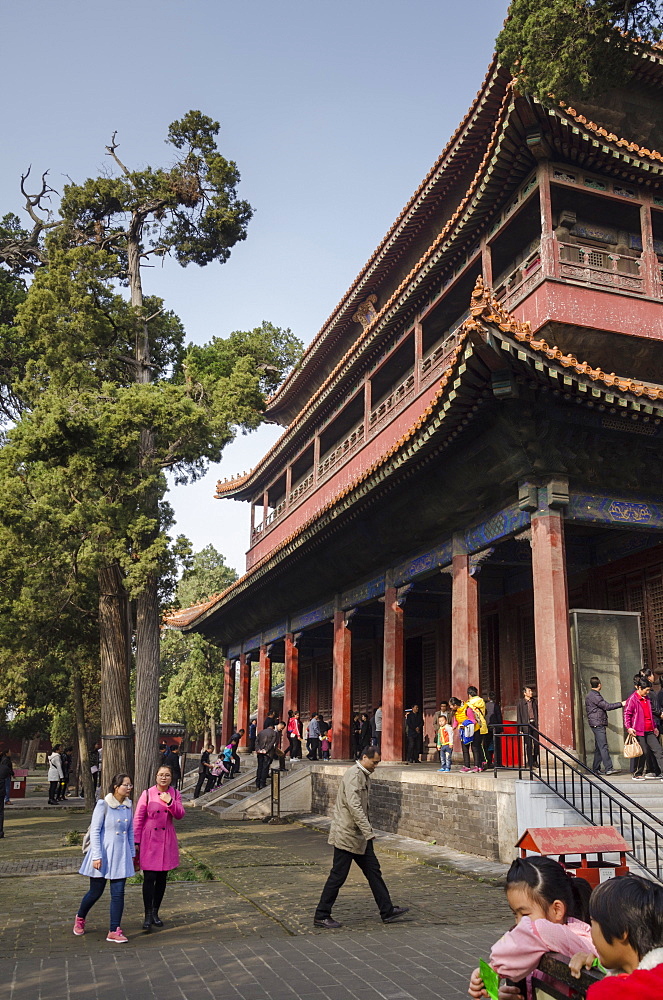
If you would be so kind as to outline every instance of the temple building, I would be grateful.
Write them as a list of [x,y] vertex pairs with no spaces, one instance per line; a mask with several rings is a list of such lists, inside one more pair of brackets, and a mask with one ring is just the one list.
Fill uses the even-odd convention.
[[[352,713],[383,707],[383,759],[401,761],[404,711],[419,702],[429,721],[442,698],[466,696],[468,684],[496,693],[509,719],[524,684],[538,690],[540,730],[562,747],[582,749],[581,672],[600,670],[617,691],[641,664],[663,672],[663,152],[662,59],[654,54],[642,58],[630,84],[604,97],[602,106],[546,107],[520,91],[508,73],[494,61],[470,110],[443,152],[285,382],[268,402],[267,418],[284,426],[280,439],[249,474],[218,484],[217,497],[251,504],[251,527],[245,575],[223,593],[169,617],[168,626],[202,634],[227,653],[224,726],[248,725],[250,663],[260,661],[258,720],[267,716],[271,694],[271,662],[285,662],[284,710],[320,711],[333,722],[333,757],[350,758]],[[232,718],[236,664],[239,718]]]

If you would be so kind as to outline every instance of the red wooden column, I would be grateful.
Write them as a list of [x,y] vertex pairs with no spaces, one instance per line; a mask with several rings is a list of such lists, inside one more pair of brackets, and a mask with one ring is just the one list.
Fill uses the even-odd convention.
[[478,579],[470,573],[470,556],[462,550],[461,542],[457,540],[453,543],[455,552],[452,558],[452,637],[451,641],[452,685],[451,694],[462,701],[466,699],[468,685],[479,686],[479,608]]
[[334,616],[333,629],[333,669],[332,692],[332,719],[333,733],[331,754],[334,759],[351,760],[351,721],[352,707],[351,684],[351,659],[352,637],[344,611],[337,611]]
[[235,684],[235,670],[234,661],[227,657],[224,664],[224,680],[222,714],[222,742],[223,746],[227,745],[234,730],[234,706]]
[[381,748],[383,761],[401,761],[403,756],[404,702],[404,611],[398,602],[397,588],[391,586],[386,588],[384,602],[385,609],[384,626],[382,705],[383,722]]
[[651,208],[650,201],[641,204],[640,212],[642,247],[643,245],[642,258],[643,266],[642,270],[644,290],[645,294],[651,297],[658,297],[658,291],[661,279],[660,274],[660,265],[654,247]]
[[299,707],[299,652],[292,633],[287,633],[285,637],[285,681],[283,714],[285,718],[289,709],[296,711]]
[[241,739],[239,746],[245,749],[248,745],[248,735],[250,715],[250,690],[251,664],[243,652],[240,656],[239,679],[238,712],[238,729],[244,728],[245,732]]
[[268,655],[267,646],[260,645],[259,662],[258,698],[257,707],[257,732],[262,731],[265,719],[269,713],[271,705],[271,661]]
[[546,276],[559,276],[559,263],[557,257],[557,242],[553,231],[552,204],[550,181],[550,167],[548,162],[544,161],[538,164],[537,171],[537,178],[539,187],[540,203],[541,235],[541,258],[543,271]]
[[539,710],[539,725],[541,732],[569,750],[574,747],[573,706],[573,674],[568,616],[568,601],[563,516],[561,511],[541,503],[531,518],[531,534],[537,687]]

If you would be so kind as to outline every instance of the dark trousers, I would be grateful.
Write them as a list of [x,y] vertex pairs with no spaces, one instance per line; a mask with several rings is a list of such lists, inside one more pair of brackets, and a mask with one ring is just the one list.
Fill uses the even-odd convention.
[[288,751],[290,754],[291,760],[296,759],[301,759],[302,753],[301,740],[294,736],[289,736],[289,746]]
[[266,785],[271,765],[272,760],[270,755],[266,753],[257,753],[257,766],[256,785],[258,789],[264,788]]
[[0,838],[4,838],[4,821],[5,807],[5,803],[4,794],[0,798]]
[[142,872],[144,878],[142,891],[144,906],[146,913],[150,910],[158,911],[161,905],[165,891],[168,871],[156,871],[146,870]]
[[[110,880],[110,891],[111,895],[110,908],[110,931],[115,931],[121,924],[124,905],[125,878]],[[107,879],[102,877],[90,877],[90,888],[83,898],[78,911],[78,916],[84,920],[89,911],[102,895],[106,885]]]
[[490,738],[488,733],[484,734],[475,732],[472,741],[472,749],[474,760],[474,766],[483,769],[487,766],[488,760],[487,749],[487,745]]
[[364,854],[354,854],[336,847],[334,849],[333,864],[315,913],[315,920],[323,920],[331,916],[332,909],[340,889],[346,881],[352,862],[356,863],[366,878],[382,917],[384,919],[393,913],[394,907],[382,876],[380,866],[374,850],[373,841],[369,840]]
[[659,742],[653,731],[651,731],[642,736],[637,736],[638,741],[643,750],[643,754],[636,759],[635,774],[641,774],[645,771],[645,767],[649,751],[653,757],[661,773],[663,773],[663,751]]
[[57,796],[60,782],[59,780],[49,781],[49,793],[48,797],[49,801],[55,801]]
[[595,741],[595,749],[592,769],[598,773],[603,762],[605,773],[613,768],[612,761],[609,753],[605,726],[591,726]]
[[57,792],[56,797],[59,800],[64,800],[68,788],[69,782],[69,772],[67,772],[62,780],[58,784]]
[[232,761],[231,778],[235,775],[240,773],[240,760],[236,747],[232,754]]
[[463,767],[470,768],[470,743],[464,743],[461,739],[460,744],[462,753],[463,761]]
[[309,752],[308,757],[313,760],[317,760],[320,755],[321,738],[309,738]]
[[202,786],[206,781],[206,785],[204,795],[212,789],[214,782],[214,777],[207,768],[203,774],[199,774],[194,793],[194,798],[197,798],[201,793]]
[[418,733],[411,734],[407,733],[407,761],[411,763],[415,763],[419,762],[420,746],[420,737]]

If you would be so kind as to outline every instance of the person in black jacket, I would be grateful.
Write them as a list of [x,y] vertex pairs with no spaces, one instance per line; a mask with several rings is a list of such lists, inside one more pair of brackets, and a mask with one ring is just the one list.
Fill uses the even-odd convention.
[[6,780],[12,776],[12,768],[11,759],[5,753],[0,758],[0,788],[3,792],[0,796],[0,838],[4,838],[4,833],[5,785]]
[[535,767],[538,763],[538,745],[528,733],[527,727],[531,726],[538,730],[538,700],[531,686],[526,685],[523,689],[523,697],[517,702],[517,722],[519,730],[523,738],[527,767]]
[[256,785],[257,789],[263,789],[266,785],[272,761],[276,755],[277,745],[285,725],[283,722],[278,722],[275,730],[274,726],[268,726],[259,732],[256,738],[256,746],[257,766]]
[[170,767],[172,775],[172,787],[176,789],[179,787],[179,783],[181,779],[181,773],[180,760],[177,744],[172,744],[164,755],[162,763]]
[[620,769],[613,767],[607,744],[606,728],[608,723],[607,712],[623,708],[626,702],[607,703],[601,694],[601,682],[599,677],[594,676],[590,678],[591,689],[585,699],[586,712],[589,725],[594,734],[595,744],[594,758],[592,768],[595,773],[600,773],[600,766],[603,761],[605,775],[619,773]]
[[205,794],[210,791],[213,785],[213,778],[210,760],[210,755],[214,750],[214,746],[210,744],[202,751],[199,764],[198,773],[198,777],[193,797],[195,799],[201,794],[202,786],[206,781]]
[[407,742],[407,763],[418,763],[422,744],[423,722],[423,717],[419,709],[419,704],[414,704],[410,712],[407,714],[405,722]]

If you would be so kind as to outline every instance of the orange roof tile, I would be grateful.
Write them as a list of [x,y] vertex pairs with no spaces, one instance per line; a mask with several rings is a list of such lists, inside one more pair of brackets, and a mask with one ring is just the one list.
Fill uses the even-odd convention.
[[172,628],[186,628],[222,600],[244,585],[247,581],[341,500],[372,475],[403,447],[426,424],[438,408],[470,332],[486,332],[485,323],[495,326],[503,333],[564,367],[623,392],[629,392],[636,396],[646,395],[653,400],[663,400],[663,390],[613,373],[606,374],[599,368],[593,368],[586,362],[578,362],[574,356],[563,353],[558,347],[550,347],[544,339],[534,340],[529,322],[520,322],[504,309],[479,277],[472,294],[469,317],[459,329],[459,339],[451,360],[442,377],[437,392],[423,413],[395,444],[315,513],[260,560],[243,576],[221,593],[198,605],[165,615],[164,623]]
[[297,372],[291,372],[267,402],[268,406],[282,394],[296,374],[300,372],[308,357],[323,339],[328,328],[338,315],[344,305],[388,244],[431,182],[469,124],[499,67],[497,57],[494,55],[481,86],[465,116],[449,140],[436,161],[401,211],[383,239],[373,253],[307,348]]
[[311,396],[284,432],[246,477],[231,483],[218,483],[215,498],[221,498],[232,490],[249,482],[253,475],[266,465],[271,456],[310,410],[323,391],[331,384],[342,368],[355,352],[357,347],[366,340],[435,251],[440,246],[463,213],[479,185],[485,168],[489,162],[505,119],[512,90],[512,82],[507,87],[489,143],[480,165],[466,193],[454,213],[421,257],[370,322],[361,332],[353,344],[339,361],[331,372]]

